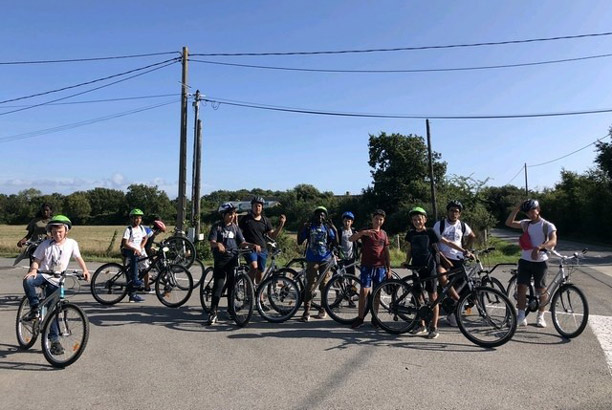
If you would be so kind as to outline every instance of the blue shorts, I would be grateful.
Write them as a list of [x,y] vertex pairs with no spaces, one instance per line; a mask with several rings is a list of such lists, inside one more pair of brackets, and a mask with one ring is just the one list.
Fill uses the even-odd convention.
[[386,268],[381,266],[379,267],[371,267],[361,266],[360,269],[361,273],[360,277],[360,281],[362,288],[371,288],[373,283],[375,286],[382,282],[386,277]]
[[255,251],[254,251],[245,255],[245,259],[246,261],[249,265],[253,262],[257,261],[257,269],[261,271],[262,272],[265,270],[267,258],[267,251],[262,250],[259,254]]

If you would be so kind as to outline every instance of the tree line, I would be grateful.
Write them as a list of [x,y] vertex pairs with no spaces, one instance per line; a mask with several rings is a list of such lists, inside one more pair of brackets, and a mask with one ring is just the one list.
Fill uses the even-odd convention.
[[[349,210],[356,214],[356,228],[368,225],[373,210],[380,208],[387,212],[385,228],[390,234],[405,232],[409,225],[408,211],[415,206],[422,206],[431,214],[432,210],[427,146],[423,137],[414,135],[388,134],[382,132],[377,135],[370,135],[368,144],[372,183],[358,195],[335,195],[331,192],[322,192],[312,185],[300,184],[286,191],[272,191],[259,188],[233,191],[219,190],[201,197],[202,222],[210,224],[219,218],[216,211],[220,203],[227,201],[248,201],[254,196],[262,196],[267,200],[277,200],[280,204],[265,211],[275,224],[280,213],[287,215],[286,229],[296,231],[310,216],[314,207],[322,205],[327,208],[333,221],[340,226],[342,213]],[[51,204],[55,213],[64,213],[76,224],[109,225],[126,224],[130,208],[140,208],[146,213],[145,224],[157,215],[172,226],[176,219],[177,200],[172,200],[156,186],[133,184],[125,191],[106,188],[96,188],[64,195],[57,193],[46,195],[35,189],[28,189],[12,195],[0,194],[0,224],[27,224],[43,203]],[[530,192],[528,196],[540,199],[543,216],[556,224],[561,236],[568,235],[578,238],[608,241],[604,228],[612,226],[612,214],[607,210],[612,208],[612,144],[600,142],[596,144],[597,154],[593,168],[582,174],[566,170],[561,171],[561,181],[551,188],[538,192]],[[486,186],[487,181],[479,181],[469,177],[447,175],[447,166],[440,153],[432,152],[433,175],[440,217],[444,216],[446,203],[452,199],[460,200],[465,208],[462,219],[479,232],[503,224],[512,207],[527,196],[524,189],[511,185],[496,187]],[[437,219],[430,216],[429,226]]]

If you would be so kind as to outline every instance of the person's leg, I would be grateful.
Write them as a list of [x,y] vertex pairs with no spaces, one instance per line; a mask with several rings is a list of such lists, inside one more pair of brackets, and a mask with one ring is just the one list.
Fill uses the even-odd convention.
[[30,306],[32,310],[37,309],[40,301],[37,293],[35,288],[39,287],[46,282],[42,274],[37,274],[35,277],[26,279],[23,280],[23,285],[24,291],[28,299]]
[[266,266],[267,258],[267,251],[263,251],[258,254],[257,255],[257,269],[256,276],[257,282],[254,283],[258,284],[261,283]]
[[222,266],[215,266],[213,269],[213,285],[211,303],[211,308],[208,320],[208,324],[213,324],[217,322],[217,317],[218,307],[226,281],[226,276],[225,271]]
[[[59,314],[51,324],[49,335],[49,340],[52,342],[59,342]],[[45,290],[45,296],[48,297],[59,288],[49,283],[47,283]]]
[[304,310],[301,321],[308,321],[310,317],[310,313],[309,312],[313,295],[315,288],[317,276],[318,275],[319,263],[317,262],[307,262],[306,273],[306,282],[304,300]]
[[540,298],[539,305],[539,310],[537,316],[536,322],[536,326],[543,328],[547,326],[544,316],[547,308],[548,296],[546,285],[547,263],[545,262],[539,262],[534,264],[534,281],[536,290],[538,293]]
[[324,290],[329,281],[331,277],[331,270],[326,273],[325,272],[329,265],[329,261],[325,262],[321,262],[318,269],[319,275],[325,274],[325,276],[322,280],[319,286],[319,290],[321,297],[321,306],[318,313],[317,318],[322,319],[327,316],[324,308],[322,303]]
[[360,327],[363,323],[365,315],[365,309],[366,301],[371,289],[372,283],[372,278],[375,268],[368,267],[362,266],[361,269],[360,281],[361,283],[361,290],[359,295],[358,310],[358,317],[353,323],[351,327],[354,328]]

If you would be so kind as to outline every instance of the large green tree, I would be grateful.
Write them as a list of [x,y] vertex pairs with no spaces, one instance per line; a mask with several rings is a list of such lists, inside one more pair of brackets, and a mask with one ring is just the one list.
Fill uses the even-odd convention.
[[171,221],[176,212],[166,193],[158,188],[158,186],[149,186],[142,184],[131,184],[128,188],[126,195],[127,206],[125,210],[125,217],[126,219],[130,209],[139,208],[145,212],[145,221],[149,220],[151,215],[156,215],[167,221]]

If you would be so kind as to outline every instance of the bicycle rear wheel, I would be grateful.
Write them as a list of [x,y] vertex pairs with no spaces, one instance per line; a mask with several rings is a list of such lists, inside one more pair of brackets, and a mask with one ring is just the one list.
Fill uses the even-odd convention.
[[201,305],[205,313],[210,313],[211,310],[212,294],[214,282],[213,267],[210,267],[205,270],[200,280],[199,292]]
[[[89,333],[89,322],[84,312],[77,306],[70,303],[63,303],[53,312],[44,323],[42,337],[42,347],[43,353],[46,359],[52,366],[62,368],[74,363],[82,354],[87,344]],[[57,335],[52,334],[55,326]]]
[[358,316],[358,308],[359,294],[361,290],[361,285],[359,280],[356,276],[348,274],[341,274],[333,277],[328,283],[323,291],[322,302],[326,311],[332,319],[341,324],[350,324],[355,321]]
[[378,309],[372,309],[372,314],[374,319],[381,328],[390,333],[399,334],[409,331],[416,326],[418,317],[418,311],[421,305],[419,295],[407,281],[394,279],[390,279],[382,282],[374,289],[372,296],[372,301],[376,298],[388,300],[384,305],[381,303]]
[[195,259],[193,263],[189,269],[190,274],[192,275],[193,283],[193,287],[194,289],[199,286],[202,279],[206,270],[206,268],[202,262],[198,259]]
[[501,282],[496,278],[488,276],[485,276],[482,280],[482,286],[485,287],[489,287],[495,289],[499,291],[505,295],[508,296],[506,290]]
[[184,237],[178,236],[168,238],[164,241],[165,245],[170,249],[166,254],[168,261],[172,264],[180,265],[188,269],[193,263],[196,257],[196,250],[194,245],[191,241]]
[[[526,298],[526,303],[525,314],[526,316],[531,312],[535,312],[538,308],[538,304],[535,289],[532,283],[527,287]],[[514,307],[518,309],[517,284],[517,276],[513,276],[510,280],[507,288],[505,293],[512,302]]]
[[229,310],[230,314],[238,326],[241,327],[245,326],[250,320],[252,316],[254,308],[254,298],[255,298],[253,282],[249,276],[245,271],[239,271],[235,277],[233,289],[231,291],[229,301]]
[[193,281],[191,275],[187,269],[180,265],[168,265],[160,274],[155,284],[155,292],[159,300],[163,305],[174,308],[181,306],[188,300],[192,292],[192,285]]
[[565,338],[574,338],[581,334],[584,330],[588,322],[589,310],[587,299],[581,290],[572,284],[565,284],[560,287],[554,295],[551,304],[551,313],[554,326],[557,331]]
[[16,320],[16,335],[19,346],[23,349],[29,349],[36,342],[39,332],[39,319],[37,318],[33,320],[27,321],[23,319],[30,311],[30,305],[27,297],[25,295],[21,300],[17,313]]
[[480,346],[490,348],[502,345],[509,341],[515,333],[517,324],[516,317],[516,312],[510,300],[502,293],[495,289],[484,287],[478,287],[461,297],[457,305],[456,312],[458,327],[467,339]]
[[92,295],[96,301],[104,305],[112,305],[121,301],[127,295],[127,279],[125,269],[123,266],[116,263],[108,263],[99,267],[92,276],[90,288]]
[[281,323],[293,317],[301,305],[301,292],[296,282],[288,276],[274,275],[269,277],[261,283],[257,289],[255,299],[258,312],[266,320],[273,323]]

